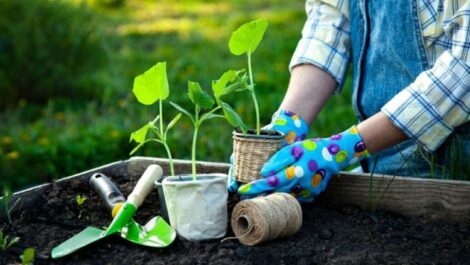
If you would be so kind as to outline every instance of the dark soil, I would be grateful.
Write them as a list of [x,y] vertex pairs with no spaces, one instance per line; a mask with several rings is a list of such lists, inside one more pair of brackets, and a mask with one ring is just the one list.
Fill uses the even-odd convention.
[[[169,247],[164,249],[147,248],[131,244],[116,236],[109,237],[69,256],[56,260],[48,259],[52,248],[90,225],[101,227],[108,225],[111,219],[96,194],[91,190],[86,182],[72,181],[67,189],[60,189],[56,186],[51,187],[43,196],[40,206],[16,214],[12,225],[3,223],[0,227],[7,235],[21,237],[20,243],[0,255],[0,264],[12,264],[20,262],[19,255],[25,247],[34,247],[40,255],[34,264],[233,264],[415,264],[470,264],[470,221],[457,223],[405,217],[386,212],[371,213],[351,206],[331,208],[315,203],[303,206],[304,222],[301,231],[291,237],[253,247],[246,247],[234,240],[222,243],[218,240],[203,242],[189,242],[178,239]],[[159,213],[158,197],[155,190],[146,200],[136,216],[138,222],[143,223]],[[110,176],[120,187],[124,194],[129,194],[135,183],[128,183],[126,179]],[[82,206],[78,206],[75,199],[78,194],[89,197]],[[230,211],[236,202],[236,196],[231,196],[229,205]],[[228,237],[232,234],[229,226]]]
[[[279,131],[269,130],[260,130],[260,135],[269,136],[281,136],[281,133],[277,132]],[[246,134],[247,137],[253,136],[257,136],[256,130],[254,129],[249,129]],[[238,129],[235,129],[236,132],[241,133],[242,133],[242,131]]]

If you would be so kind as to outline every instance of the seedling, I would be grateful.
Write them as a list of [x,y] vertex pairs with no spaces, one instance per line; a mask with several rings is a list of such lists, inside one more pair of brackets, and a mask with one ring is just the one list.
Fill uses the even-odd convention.
[[[255,83],[254,85],[251,57],[255,51],[262,39],[267,28],[268,24],[267,19],[259,19],[244,24],[232,33],[229,43],[229,48],[232,54],[239,56],[245,54],[247,55],[248,74],[249,80],[249,85],[245,88],[250,91],[254,105],[255,109],[256,117],[256,134],[259,135],[260,133],[260,119],[259,108],[255,92]],[[225,115],[227,113],[224,111]],[[233,124],[233,122],[232,125],[237,126]]]
[[219,79],[212,82],[212,90],[216,100],[217,104],[223,111],[225,117],[231,125],[235,127],[240,129],[243,133],[247,133],[247,127],[241,118],[230,105],[223,101],[221,97],[229,94],[235,91],[239,92],[248,89],[248,85],[246,81],[246,73],[242,71],[229,70],[222,74],[222,75]]
[[87,197],[85,196],[77,195],[76,198],[76,202],[79,207],[81,207],[87,199]]
[[33,264],[35,260],[35,256],[36,252],[34,248],[30,247],[31,248],[26,248],[23,252],[23,253],[20,257],[22,261],[22,265],[29,265]]
[[[194,105],[194,114],[192,114],[188,111],[176,103],[170,102],[170,104],[182,113],[186,115],[191,121],[194,127],[191,156],[192,162],[192,179],[196,181],[196,147],[198,132],[203,122],[215,118],[223,118],[225,117],[214,113],[223,107],[219,106],[214,108],[214,100],[208,93],[203,90],[198,82],[188,81],[188,95],[191,101]],[[234,112],[229,106],[227,110]],[[207,111],[202,115],[201,110]]]
[[[181,113],[175,116],[165,128],[164,126],[162,102],[169,96],[169,87],[166,70],[166,62],[159,62],[143,74],[136,77],[134,81],[133,92],[139,102],[145,105],[151,105],[158,101],[159,107],[159,113],[154,120],[150,122],[131,134],[130,141],[134,140],[138,145],[131,151],[130,155],[134,154],[139,149],[147,142],[156,142],[162,144],[166,150],[170,165],[170,171],[171,175],[174,175],[174,167],[171,152],[167,142],[167,133],[178,121],[181,117]],[[154,138],[147,138],[147,134],[150,129],[157,136]]]
[[0,206],[1,206],[0,212],[0,216],[6,215],[8,221],[11,225],[12,221],[11,214],[13,210],[16,206],[20,200],[22,198],[18,198],[15,202],[11,203],[12,195],[12,193],[8,188],[4,187],[3,192],[3,197],[2,197]]
[[6,250],[12,246],[12,245],[17,243],[20,239],[19,237],[12,237],[10,241],[9,236],[5,235],[1,229],[0,232],[0,249],[2,252]]

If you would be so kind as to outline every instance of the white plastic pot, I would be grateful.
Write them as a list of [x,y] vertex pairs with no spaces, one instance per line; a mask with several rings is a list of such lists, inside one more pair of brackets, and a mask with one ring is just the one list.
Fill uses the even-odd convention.
[[227,201],[228,195],[227,188],[227,174],[211,174],[197,175],[197,179],[194,181],[190,175],[180,176],[171,176],[164,179],[162,183],[170,224],[177,231],[179,236],[188,240],[196,241],[221,238],[226,234],[228,214],[227,211]]

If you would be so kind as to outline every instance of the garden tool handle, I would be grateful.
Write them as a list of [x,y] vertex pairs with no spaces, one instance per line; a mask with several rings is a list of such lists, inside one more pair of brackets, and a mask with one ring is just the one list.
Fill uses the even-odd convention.
[[153,189],[155,180],[163,175],[163,171],[161,167],[157,165],[153,164],[148,167],[145,171],[142,176],[139,180],[131,194],[128,197],[127,202],[133,204],[136,208],[140,207],[140,206],[146,197],[151,191]]
[[98,194],[100,198],[105,205],[106,209],[111,213],[118,205],[122,205],[126,200],[124,196],[116,185],[105,175],[101,173],[94,173],[90,178],[89,184]]

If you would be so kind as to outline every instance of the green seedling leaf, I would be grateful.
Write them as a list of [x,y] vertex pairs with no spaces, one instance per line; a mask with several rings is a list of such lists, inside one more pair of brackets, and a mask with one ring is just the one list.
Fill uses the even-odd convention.
[[236,79],[237,75],[237,71],[233,70],[229,70],[222,74],[222,76],[217,80],[212,82],[212,89],[215,97],[218,98],[231,92],[229,87],[228,89],[227,87],[227,83],[228,84]]
[[166,136],[169,130],[174,127],[174,126],[180,119],[182,115],[182,113],[178,113],[168,125],[166,129],[165,130],[164,136],[166,140]]
[[248,83],[248,75],[245,70],[242,70],[237,72],[237,76],[232,86],[234,86],[234,91],[239,92],[241,92],[247,90],[252,90],[253,88]]
[[10,241],[9,239],[10,237],[4,234],[2,230],[0,230],[0,251],[4,251],[11,247],[12,245],[17,243],[20,239],[19,237],[13,237]]
[[204,109],[209,109],[214,105],[214,101],[210,95],[202,89],[199,83],[197,82],[188,81],[188,95],[193,104],[197,105]]
[[85,196],[77,195],[76,197],[76,201],[78,206],[82,206],[83,204],[87,199],[87,197]]
[[208,114],[203,115],[200,120],[201,124],[204,120],[205,121],[215,118],[225,118],[225,116],[211,113],[206,113]]
[[222,107],[224,114],[225,118],[228,120],[231,125],[242,130],[243,133],[246,133],[248,128],[247,127],[244,123],[240,117],[231,106],[224,102],[219,102],[221,103],[220,106]]
[[232,54],[237,55],[241,55],[247,53],[253,53],[261,41],[267,28],[268,24],[267,19],[259,19],[244,24],[232,33],[229,43],[229,47]]
[[130,142],[133,140],[138,143],[141,143],[145,141],[147,134],[148,130],[153,126],[151,124],[147,124],[145,125],[136,131],[132,132],[131,136],[130,137]]
[[22,261],[22,265],[29,265],[33,264],[33,263],[35,259],[35,249],[33,248],[26,248],[23,253],[20,257]]
[[166,70],[166,62],[159,62],[154,66],[141,75],[137,76],[134,80],[133,92],[137,98],[139,102],[145,105],[150,105],[154,103],[158,100],[165,100],[169,95],[169,87]]
[[186,110],[182,107],[179,105],[173,102],[170,102],[171,105],[178,110],[190,118],[190,119],[194,124],[195,122],[193,116]]
[[168,131],[170,129],[178,122],[182,115],[182,113],[180,113],[176,115],[173,119],[168,125],[166,130]]

